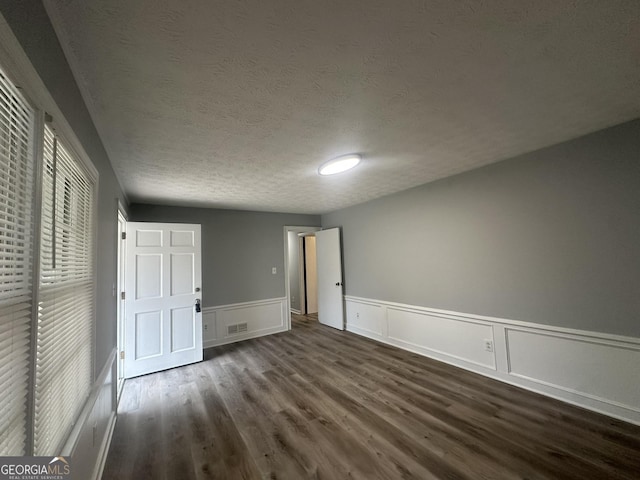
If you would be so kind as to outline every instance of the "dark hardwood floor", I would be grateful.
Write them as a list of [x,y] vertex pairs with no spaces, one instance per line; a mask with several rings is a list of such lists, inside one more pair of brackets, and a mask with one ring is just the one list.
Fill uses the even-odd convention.
[[295,315],[293,331],[206,350],[204,362],[129,380],[125,386],[103,479],[302,479],[382,478],[457,479],[640,479],[640,428],[345,332],[322,326],[314,319]]

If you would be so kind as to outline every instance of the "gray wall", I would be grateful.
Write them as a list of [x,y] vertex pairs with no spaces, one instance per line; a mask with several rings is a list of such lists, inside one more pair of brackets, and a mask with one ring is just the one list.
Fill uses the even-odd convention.
[[[320,224],[320,217],[313,215],[287,214],[199,208],[190,208],[137,204],[131,204],[131,221],[191,223],[202,224],[203,306],[214,306],[273,298],[286,297],[284,274],[284,226],[311,226]],[[277,274],[272,276],[271,267],[277,267]]]
[[95,370],[98,374],[105,364],[109,354],[116,345],[116,324],[117,308],[116,299],[113,295],[112,286],[116,281],[117,249],[117,200],[125,201],[107,155],[88,112],[41,1],[31,0],[0,0],[0,10],[7,21],[42,80],[68,122],[99,173],[98,223],[97,227],[98,249],[97,317],[96,321]]
[[390,301],[559,326],[640,337],[640,119],[616,127],[476,170],[322,216],[322,227],[342,226],[346,294]]

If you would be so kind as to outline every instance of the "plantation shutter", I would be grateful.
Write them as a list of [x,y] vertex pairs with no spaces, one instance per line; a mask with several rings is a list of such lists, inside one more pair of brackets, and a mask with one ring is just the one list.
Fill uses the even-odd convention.
[[34,126],[34,111],[1,70],[0,72],[0,386],[0,456],[24,455],[27,429],[27,403],[29,388],[31,322],[33,310],[32,254],[34,210],[34,150],[33,146]]
[[34,414],[34,455],[59,455],[72,428],[79,416],[91,390],[93,371],[92,352],[95,313],[94,260],[94,197],[95,181],[57,138],[51,128],[46,125],[45,130],[43,163],[40,265],[40,282],[38,308]]

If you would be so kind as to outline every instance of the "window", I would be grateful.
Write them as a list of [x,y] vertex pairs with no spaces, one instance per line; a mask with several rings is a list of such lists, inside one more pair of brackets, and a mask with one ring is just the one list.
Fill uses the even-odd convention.
[[93,237],[94,181],[56,136],[50,127],[46,125],[44,134],[39,295],[38,301],[34,417],[34,455],[54,455],[59,453],[90,392],[93,372],[92,359],[94,304],[94,241]]
[[[95,298],[95,196],[97,177],[48,124],[43,130],[38,113],[0,68],[0,360],[0,455],[59,455],[90,394],[93,381]],[[35,208],[36,191],[41,191],[41,204]],[[38,151],[42,151],[41,165],[36,160]]]
[[34,208],[34,111],[4,73],[0,70],[0,359],[0,403],[2,407],[0,414],[0,455],[21,455],[25,453],[27,438],[27,403],[29,392],[31,325],[33,310],[33,286],[32,275]]

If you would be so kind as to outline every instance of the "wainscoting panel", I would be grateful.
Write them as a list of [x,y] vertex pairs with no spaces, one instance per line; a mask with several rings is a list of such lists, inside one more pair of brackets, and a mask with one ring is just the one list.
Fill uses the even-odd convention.
[[530,390],[640,425],[640,338],[628,337],[556,327],[534,323],[455,312],[357,297],[345,296],[348,331],[411,351]]
[[288,330],[287,313],[287,301],[284,297],[234,304],[203,308],[203,344],[204,348],[231,343],[238,341]]
[[493,343],[493,333],[491,325],[472,321],[448,318],[443,316],[428,315],[421,312],[413,311],[396,307],[387,307],[388,339],[398,345],[407,347],[413,350],[435,353],[495,370],[495,357],[492,346],[489,352],[485,350],[485,340]]
[[551,332],[540,332],[507,328],[506,332],[508,347],[509,374],[603,402],[610,402],[640,413],[640,345],[614,343],[590,337],[562,334]]
[[353,300],[346,303],[346,319],[347,329],[353,332],[379,339],[385,337],[385,332],[382,327],[386,325],[384,308],[377,304]]
[[71,465],[73,478],[82,479],[98,480],[101,476],[107,456],[111,438],[116,419],[116,384],[114,380],[116,376],[116,353],[115,348],[110,355],[109,360],[96,380],[84,409],[63,450],[62,455],[72,457]]

